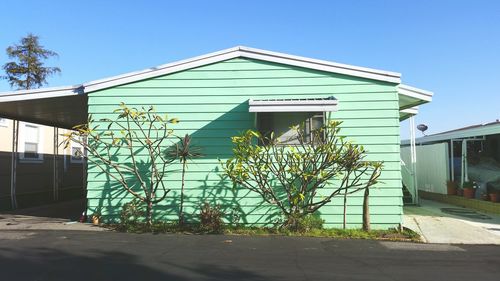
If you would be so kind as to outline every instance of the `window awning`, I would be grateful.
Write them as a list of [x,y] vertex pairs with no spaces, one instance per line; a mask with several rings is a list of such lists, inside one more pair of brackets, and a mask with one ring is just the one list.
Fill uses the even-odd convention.
[[337,111],[338,100],[333,97],[326,98],[316,98],[294,99],[267,99],[257,100],[249,99],[249,112],[330,112]]

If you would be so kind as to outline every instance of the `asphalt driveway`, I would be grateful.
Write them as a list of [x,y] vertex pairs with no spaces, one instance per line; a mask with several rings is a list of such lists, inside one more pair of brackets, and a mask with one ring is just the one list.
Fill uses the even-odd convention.
[[19,230],[4,231],[0,232],[0,273],[3,280],[469,280],[497,280],[500,275],[500,247],[489,245],[462,245],[398,243],[362,240],[337,240],[317,238],[225,236],[213,235],[172,235],[128,234],[112,232]]

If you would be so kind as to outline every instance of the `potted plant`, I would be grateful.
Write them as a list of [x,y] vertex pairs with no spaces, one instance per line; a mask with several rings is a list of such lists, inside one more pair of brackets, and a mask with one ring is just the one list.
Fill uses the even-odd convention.
[[446,182],[447,188],[447,195],[456,195],[457,193],[457,189],[458,185],[457,182],[449,180],[449,181]]
[[498,192],[494,191],[495,192],[491,192],[487,195],[489,195],[489,198],[491,202],[499,202],[500,197]]
[[467,181],[462,184],[463,194],[464,197],[469,199],[473,199],[475,196],[475,186],[474,182],[470,181]]
[[101,214],[100,210],[99,209],[97,210],[92,214],[91,219],[93,225],[98,226],[100,224]]
[[481,196],[480,198],[485,201],[489,201],[490,200],[489,195],[489,194],[485,192],[481,192]]

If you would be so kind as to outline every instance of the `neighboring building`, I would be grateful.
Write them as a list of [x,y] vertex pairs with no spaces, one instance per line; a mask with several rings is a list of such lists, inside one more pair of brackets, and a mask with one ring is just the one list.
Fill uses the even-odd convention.
[[[430,193],[447,194],[446,181],[456,181],[460,186],[465,181],[474,181],[478,183],[479,187],[475,194],[478,199],[484,193],[495,191],[500,192],[500,121],[490,123],[475,125],[423,137],[416,139],[417,177],[417,185],[422,196],[428,198],[436,198]],[[410,157],[410,141],[406,140],[402,142],[401,152],[403,161],[407,162]]]
[[[15,194],[18,208],[33,206],[56,201],[83,197],[83,157],[72,156],[71,152],[82,148],[73,146],[66,149],[62,146],[58,146],[57,153],[54,153],[56,140],[54,136],[55,128],[32,123],[20,122],[19,129],[19,135],[17,172]],[[11,179],[13,136],[13,121],[0,117],[0,210],[7,210],[12,208]],[[58,128],[58,134],[63,134],[66,130]],[[58,159],[56,166],[54,164],[54,159]],[[61,136],[58,141],[63,141]],[[54,171],[58,171],[56,177]]]
[[[0,114],[68,128],[85,121],[90,113],[96,121],[109,116],[121,101],[132,107],[154,105],[159,112],[178,118],[181,122],[171,127],[179,135],[190,134],[195,145],[200,146],[205,157],[191,161],[186,177],[186,213],[195,216],[204,201],[220,204],[225,214],[235,213],[241,218],[240,222],[248,224],[269,224],[276,220],[276,209],[262,202],[259,196],[246,190],[234,189],[231,183],[224,179],[219,160],[223,161],[232,154],[230,137],[248,129],[276,130],[289,135],[286,128],[300,121],[306,121],[313,127],[331,119],[343,121],[341,134],[368,149],[368,160],[384,161],[384,168],[378,185],[370,192],[371,221],[374,228],[398,227],[402,221],[402,186],[401,182],[399,122],[416,113],[416,106],[430,101],[433,93],[401,85],[400,74],[300,57],[244,47],[237,47],[218,52],[137,72],[75,86],[7,93],[0,97]],[[93,166],[88,165],[88,207],[90,214],[98,209],[107,218],[117,218],[123,204],[132,198]],[[158,207],[156,216],[176,220],[180,181],[179,166],[176,162],[169,170],[178,170],[169,174],[166,183],[173,190],[162,205]],[[327,227],[340,227],[342,223],[342,199],[337,198],[320,210]],[[360,227],[362,220],[362,193],[349,196],[347,222],[349,227]],[[49,117],[46,112],[55,112]]]

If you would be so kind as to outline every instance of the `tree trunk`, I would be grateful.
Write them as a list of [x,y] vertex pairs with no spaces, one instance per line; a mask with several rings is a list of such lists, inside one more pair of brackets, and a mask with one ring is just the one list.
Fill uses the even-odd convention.
[[152,214],[153,204],[151,200],[149,200],[145,203],[147,203],[146,220],[147,225],[148,225],[150,229],[152,225]]
[[343,229],[346,229],[346,215],[347,209],[346,211],[347,203],[347,188],[344,194],[343,209]]
[[184,160],[183,165],[181,183],[181,192],[180,201],[179,220],[179,225],[182,226],[183,226],[184,222],[183,205],[184,199],[184,195],[185,177],[186,163]]
[[370,231],[371,229],[370,222],[369,203],[369,187],[366,187],[365,190],[364,194],[363,207],[363,230],[366,231]]

